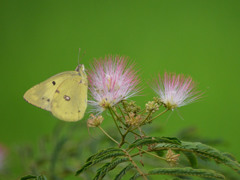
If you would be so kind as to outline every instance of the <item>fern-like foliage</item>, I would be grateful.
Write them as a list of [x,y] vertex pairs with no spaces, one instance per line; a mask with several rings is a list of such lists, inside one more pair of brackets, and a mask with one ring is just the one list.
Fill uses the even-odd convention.
[[[97,170],[95,175],[94,180],[100,180],[104,178],[108,172],[114,169],[120,164],[124,162],[131,162],[126,166],[115,176],[115,180],[119,180],[123,178],[126,173],[130,170],[133,169],[137,170],[135,165],[132,162],[132,157],[138,156],[142,156],[142,154],[150,152],[156,152],[160,156],[164,156],[163,151],[170,149],[177,152],[177,153],[182,152],[186,157],[190,163],[191,167],[177,168],[162,168],[154,169],[149,171],[145,174],[146,176],[155,175],[187,176],[196,176],[206,178],[221,179],[225,179],[223,175],[216,172],[212,170],[204,169],[196,169],[198,164],[196,155],[207,158],[208,159],[212,159],[229,167],[240,173],[240,165],[232,156],[227,153],[223,153],[216,149],[204,144],[197,142],[187,142],[181,141],[176,138],[164,137],[148,137],[139,139],[130,144],[127,149],[115,148],[110,148],[102,150],[93,155],[88,158],[82,168],[77,171],[76,174],[77,176],[92,166],[99,163],[103,161],[111,158],[111,161],[107,162],[98,169]],[[140,153],[132,154],[130,153],[135,149],[147,149],[143,147],[148,145],[153,145],[150,149],[144,150]],[[138,172],[130,179],[135,179],[142,175]]]
[[183,151],[183,153],[187,158],[190,163],[191,167],[196,168],[197,168],[198,162],[197,163],[197,158],[195,154],[191,152]]
[[121,152],[123,151],[119,148],[109,148],[102,150],[93,155],[89,157],[86,161],[87,162],[92,161],[90,160],[95,159],[105,154],[115,152]]
[[89,168],[94,165],[107,159],[112,158],[118,157],[120,156],[124,156],[125,154],[121,149],[115,148],[110,148],[103,150],[99,152],[88,158],[82,168],[77,171],[76,174],[77,175],[81,174],[81,173]]
[[118,165],[121,163],[128,161],[130,160],[127,158],[116,158],[114,159],[110,162],[105,164],[100,168],[97,171],[97,173],[95,177],[94,176],[94,180],[101,180],[107,173],[113,169]]
[[147,138],[139,139],[137,140],[130,145],[129,148],[133,148],[134,147],[146,145],[158,143],[164,143],[177,144],[181,144],[181,141],[178,139],[174,137],[145,137]]
[[23,177],[22,176],[21,180],[47,180],[47,178],[46,177],[42,175],[38,176],[32,175],[28,175]]
[[[222,153],[218,150],[207,145],[197,142],[183,142],[180,144],[161,143],[157,145],[156,145],[154,150],[158,150],[169,149],[176,150],[180,151],[191,152],[197,155],[199,155],[212,159],[214,159],[216,162],[221,163],[231,168],[240,174],[240,164],[236,161],[230,158],[224,153]],[[190,160],[193,161],[193,160],[194,159]]]
[[[181,176],[196,176],[204,178],[222,179],[222,180],[226,178],[222,175],[212,170],[200,169],[195,169],[187,167],[188,168],[159,168],[148,171],[146,175],[145,173],[146,176],[155,175],[164,175]],[[130,178],[130,180],[134,180],[141,176],[139,173],[136,173],[135,175]]]
[[131,164],[129,164],[119,172],[116,176],[114,180],[120,180],[127,172],[133,168],[135,167],[130,163]]

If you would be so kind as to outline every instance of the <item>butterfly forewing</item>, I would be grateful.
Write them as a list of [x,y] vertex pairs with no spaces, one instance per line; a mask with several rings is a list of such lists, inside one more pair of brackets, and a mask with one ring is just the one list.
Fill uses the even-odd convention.
[[72,77],[72,76],[77,74],[77,72],[73,71],[68,71],[66,72],[60,73],[36,85],[27,91],[24,95],[24,99],[31,104],[46,110],[51,111],[51,102],[58,86],[65,80]]

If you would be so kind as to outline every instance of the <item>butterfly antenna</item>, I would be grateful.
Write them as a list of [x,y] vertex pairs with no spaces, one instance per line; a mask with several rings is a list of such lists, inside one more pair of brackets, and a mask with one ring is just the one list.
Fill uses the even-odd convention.
[[79,48],[78,57],[78,66],[80,63],[80,54],[81,48]]
[[86,51],[83,52],[81,56],[80,57],[81,48],[79,48],[78,59],[78,66],[80,64],[80,60],[85,56],[86,52]]

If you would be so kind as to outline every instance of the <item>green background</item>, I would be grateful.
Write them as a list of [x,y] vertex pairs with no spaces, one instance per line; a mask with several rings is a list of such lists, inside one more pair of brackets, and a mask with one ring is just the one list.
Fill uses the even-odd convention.
[[[71,0],[67,1],[31,0],[13,1],[1,1],[0,9],[1,25],[1,45],[0,49],[1,67],[1,107],[0,142],[10,149],[18,144],[27,143],[35,145],[40,137],[51,132],[58,120],[49,113],[26,103],[23,99],[24,92],[34,85],[57,73],[69,70],[74,70],[77,64],[78,48],[82,48],[86,53],[81,62],[87,69],[94,58],[103,57],[108,54],[116,54],[128,56],[136,62],[143,84],[142,96],[135,98],[142,106],[155,95],[147,83],[159,73],[170,72],[181,73],[192,76],[204,93],[204,97],[198,102],[178,109],[184,120],[181,119],[178,113],[174,111],[171,116],[167,115],[155,122],[155,125],[159,124],[165,127],[165,136],[170,136],[184,127],[193,125],[199,128],[199,132],[202,136],[212,138],[222,138],[229,142],[229,146],[222,149],[234,153],[240,160],[239,149],[239,134],[240,66],[240,1],[225,0],[187,1],[183,0],[153,1],[113,1],[108,0],[84,1]],[[86,129],[85,120],[79,130]]]

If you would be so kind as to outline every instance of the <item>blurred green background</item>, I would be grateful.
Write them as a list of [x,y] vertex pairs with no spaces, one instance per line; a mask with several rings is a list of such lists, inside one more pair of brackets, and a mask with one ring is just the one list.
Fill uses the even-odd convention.
[[[1,66],[1,109],[0,142],[10,149],[21,143],[28,143],[34,146],[40,137],[51,132],[58,120],[48,112],[30,105],[23,100],[23,93],[34,85],[57,73],[69,70],[74,70],[77,64],[78,47],[87,52],[82,61],[87,69],[94,58],[103,57],[108,54],[116,54],[128,56],[136,62],[143,82],[144,89],[141,96],[135,98],[142,106],[155,95],[147,84],[159,71],[162,75],[165,71],[191,75],[198,84],[200,89],[205,92],[204,97],[198,102],[179,109],[180,116],[176,111],[168,118],[169,114],[154,124],[164,125],[165,130],[165,136],[170,136],[184,127],[192,125],[199,128],[199,132],[202,136],[212,138],[222,138],[229,142],[229,146],[222,150],[231,152],[240,159],[239,131],[240,69],[240,1],[226,0],[206,0],[196,1],[186,0],[156,1],[152,0],[148,1],[113,1],[108,0],[82,1],[78,0],[60,1],[49,1],[45,0],[37,1],[30,0],[14,1],[2,0],[0,7],[1,29],[1,46],[0,50]],[[84,119],[79,130],[86,128]]]

